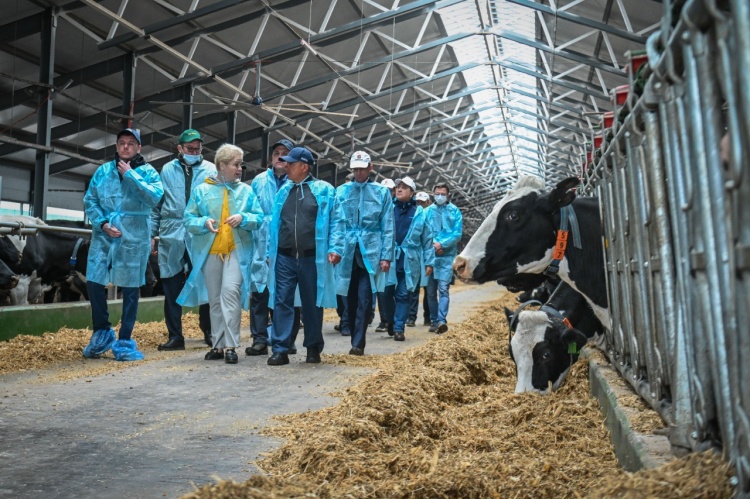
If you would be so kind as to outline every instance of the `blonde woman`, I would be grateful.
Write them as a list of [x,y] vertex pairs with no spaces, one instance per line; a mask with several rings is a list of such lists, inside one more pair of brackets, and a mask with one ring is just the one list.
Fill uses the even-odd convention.
[[215,157],[217,175],[207,177],[203,184],[195,189],[186,208],[184,219],[186,230],[192,234],[190,257],[196,271],[192,271],[177,301],[182,305],[193,306],[208,302],[210,309],[212,348],[205,356],[206,361],[224,359],[226,363],[237,364],[238,358],[235,349],[239,347],[241,310],[247,308],[251,289],[249,278],[253,252],[251,232],[259,227],[263,220],[263,213],[251,186],[241,182],[243,150],[236,146],[224,143],[218,150]]

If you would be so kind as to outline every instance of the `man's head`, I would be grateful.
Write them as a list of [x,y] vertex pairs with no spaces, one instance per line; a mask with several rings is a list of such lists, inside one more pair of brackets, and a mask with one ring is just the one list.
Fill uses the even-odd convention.
[[416,185],[413,179],[407,176],[396,181],[396,197],[398,201],[404,202],[408,202],[413,198],[416,191]]
[[363,183],[368,180],[369,174],[372,170],[371,158],[365,151],[357,151],[352,154],[350,161],[350,168],[354,176],[354,182]]
[[141,140],[139,131],[137,129],[127,128],[118,133],[117,136],[116,147],[119,158],[125,161],[129,161],[141,152]]
[[415,198],[420,207],[427,208],[431,203],[430,196],[427,192],[423,191],[419,191],[421,192],[417,192]]
[[450,194],[449,187],[444,183],[437,183],[433,188],[433,194],[435,197],[435,203],[438,205],[442,205],[447,204]]
[[311,168],[316,164],[312,154],[306,147],[296,147],[290,150],[289,154],[280,158],[280,159],[286,163],[286,172],[289,179],[293,182],[298,183],[304,180],[309,175]]
[[280,157],[286,156],[294,149],[294,145],[289,139],[280,139],[270,147],[269,161],[271,167],[273,167],[275,175],[280,177],[286,173],[287,164]]
[[187,129],[179,136],[177,149],[179,154],[183,159],[185,163],[192,166],[199,164],[202,160],[202,146],[203,140],[201,137],[199,132],[193,129]]

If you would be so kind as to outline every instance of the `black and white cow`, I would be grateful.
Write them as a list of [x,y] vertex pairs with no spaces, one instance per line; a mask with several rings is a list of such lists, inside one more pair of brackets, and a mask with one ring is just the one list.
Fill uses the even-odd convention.
[[561,386],[573,364],[578,360],[580,350],[589,340],[604,333],[604,328],[583,296],[563,281],[540,310],[524,310],[520,308],[515,312],[505,308],[511,332],[514,333],[509,342],[510,355],[516,364],[517,376],[516,393],[531,391],[544,393],[550,388],[554,391]]
[[11,290],[15,288],[19,282],[19,278],[14,271],[10,269],[6,263],[0,260],[0,290]]
[[574,247],[572,232],[563,257],[559,263],[558,277],[584,296],[599,320],[608,328],[610,324],[606,287],[601,225],[597,198],[577,198],[573,189],[579,184],[579,179],[573,177],[562,181],[550,192],[544,192],[535,186],[519,185],[495,205],[491,214],[480,226],[460,255],[456,257],[453,267],[457,277],[482,283],[494,280],[503,285],[517,280],[520,274],[543,274],[552,262],[557,240],[557,232],[561,226],[561,208],[571,205],[580,234],[581,248]]
[[517,296],[516,299],[519,303],[524,303],[532,300],[541,302],[543,303],[547,301],[557,288],[561,282],[559,278],[555,277],[549,277],[545,282],[538,286],[531,289],[527,289]]

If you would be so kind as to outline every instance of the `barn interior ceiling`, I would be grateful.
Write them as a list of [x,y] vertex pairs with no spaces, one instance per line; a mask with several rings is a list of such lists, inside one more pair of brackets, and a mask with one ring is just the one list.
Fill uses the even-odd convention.
[[206,135],[207,156],[227,140],[243,147],[250,177],[263,168],[267,146],[283,137],[308,146],[318,155],[318,177],[339,185],[347,172],[348,154],[361,148],[371,153],[381,179],[412,175],[421,189],[443,180],[451,186],[455,202],[464,212],[467,232],[471,233],[520,173],[539,175],[549,184],[580,173],[584,147],[604,111],[611,110],[611,89],[629,82],[624,68],[628,51],[643,50],[648,36],[659,28],[663,5],[655,0],[414,0],[104,0],[8,0],[4,4],[0,42],[0,164],[74,178],[89,178],[99,163],[113,156],[114,135],[126,122],[142,131],[144,156],[157,168],[174,157],[177,137],[184,128],[195,127]]

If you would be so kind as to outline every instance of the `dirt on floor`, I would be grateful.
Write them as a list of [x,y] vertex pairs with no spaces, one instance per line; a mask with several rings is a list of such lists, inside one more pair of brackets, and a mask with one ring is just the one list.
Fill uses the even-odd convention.
[[285,439],[286,444],[255,464],[266,473],[242,483],[223,481],[196,490],[185,498],[288,497],[556,497],[694,497],[717,498],[732,497],[729,466],[712,453],[695,454],[654,470],[628,474],[619,468],[597,402],[589,395],[586,362],[574,364],[565,386],[551,395],[514,394],[515,368],[507,352],[508,332],[502,306],[516,306],[510,294],[505,300],[482,311],[461,325],[421,346],[392,356],[330,356],[326,361],[377,368],[376,372],[342,394],[340,404],[318,411],[282,417],[267,433]]

